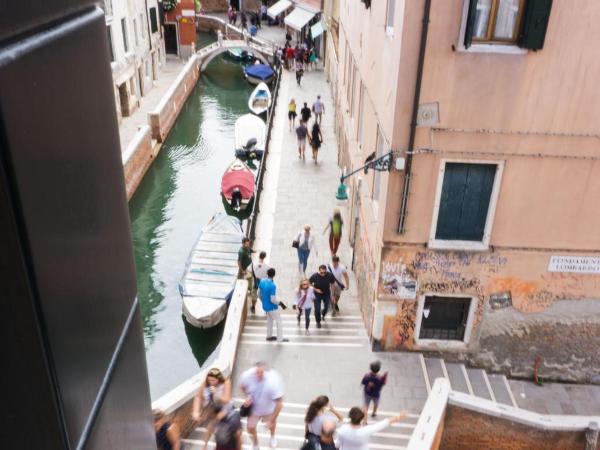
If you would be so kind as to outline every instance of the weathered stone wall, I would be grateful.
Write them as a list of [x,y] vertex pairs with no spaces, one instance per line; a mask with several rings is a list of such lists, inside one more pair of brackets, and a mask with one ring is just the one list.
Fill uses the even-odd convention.
[[126,186],[127,199],[130,200],[156,155],[153,146],[150,129],[148,126],[143,126],[129,144],[128,148],[124,150],[123,154],[124,174]]
[[[520,251],[500,251],[491,253],[443,252],[420,248],[388,247],[384,249],[378,289],[379,303],[389,304],[383,317],[376,317],[383,325],[374,338],[379,349],[424,349],[415,344],[415,326],[419,299],[428,294],[455,294],[461,296],[472,296],[476,301],[471,338],[464,350],[426,347],[430,350],[439,350],[443,357],[461,360],[486,369],[520,377],[532,377],[535,357],[543,358],[540,373],[543,378],[570,381],[590,382],[600,371],[600,276],[592,274],[547,272],[549,254],[544,252]],[[490,301],[490,295],[510,292],[510,301],[495,303]],[[410,295],[411,282],[416,288],[412,299]]]
[[206,13],[225,12],[228,10],[229,4],[228,0],[201,0],[202,7],[201,11],[204,15]]
[[440,449],[445,450],[482,449],[507,450],[585,450],[585,432],[562,432],[541,430],[492,416],[477,413],[462,408],[449,405],[446,411],[445,420]]

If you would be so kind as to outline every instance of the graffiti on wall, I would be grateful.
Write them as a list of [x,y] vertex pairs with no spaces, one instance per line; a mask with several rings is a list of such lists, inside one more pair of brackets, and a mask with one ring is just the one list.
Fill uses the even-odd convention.
[[[600,291],[600,277],[589,274],[547,272],[548,255],[542,252],[536,253],[513,252],[495,253],[484,253],[453,251],[435,251],[424,249],[388,248],[383,250],[378,292],[389,300],[390,296],[399,301],[395,316],[385,315],[384,322],[386,347],[412,348],[416,317],[417,296],[432,293],[466,295],[475,297],[477,301],[474,319],[474,331],[483,321],[486,306],[499,297],[511,299],[504,305],[524,313],[542,312],[555,302],[561,300],[576,300],[584,298],[597,298]],[[407,284],[408,293],[400,288]]]

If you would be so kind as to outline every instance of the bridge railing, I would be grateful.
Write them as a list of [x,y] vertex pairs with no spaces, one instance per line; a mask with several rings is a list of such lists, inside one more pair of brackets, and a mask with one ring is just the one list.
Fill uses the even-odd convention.
[[277,48],[277,43],[254,36],[250,36],[247,32],[238,27],[232,25],[218,17],[201,14],[197,14],[196,19],[197,23],[200,28],[204,28],[208,30],[221,30],[225,39],[235,39],[246,40],[251,43],[268,50],[273,56]]
[[274,112],[277,105],[282,69],[280,65],[277,70],[277,75],[275,85],[272,94],[272,100],[271,105],[267,112],[267,133],[265,149],[256,177],[256,192],[252,210],[247,223],[246,232],[246,237],[253,241],[255,240],[256,224],[257,219],[260,209],[260,196],[262,191],[263,185],[264,174],[266,170],[266,164],[269,152],[273,122]]

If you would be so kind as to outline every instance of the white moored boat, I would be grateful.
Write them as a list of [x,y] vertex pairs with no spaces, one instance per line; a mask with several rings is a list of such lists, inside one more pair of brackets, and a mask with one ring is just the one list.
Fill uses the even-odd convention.
[[183,313],[187,321],[192,325],[199,328],[208,328],[216,325],[224,319],[236,283],[238,271],[237,261],[238,253],[243,235],[240,219],[218,212],[202,230],[189,256],[182,279],[179,284]]
[[265,123],[262,119],[253,114],[248,113],[239,117],[236,121],[234,129],[235,145],[235,153],[237,157],[261,158],[265,149],[267,131]]
[[261,82],[254,90],[250,96],[248,103],[248,107],[254,114],[259,115],[267,111],[271,104],[272,99],[271,94],[268,87],[265,83]]

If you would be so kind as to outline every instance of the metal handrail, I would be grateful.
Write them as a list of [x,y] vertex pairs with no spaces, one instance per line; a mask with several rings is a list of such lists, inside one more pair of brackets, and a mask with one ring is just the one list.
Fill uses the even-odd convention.
[[282,69],[280,65],[277,71],[276,83],[272,96],[273,100],[270,107],[267,112],[267,132],[265,150],[263,154],[261,162],[259,166],[257,175],[256,192],[253,207],[250,216],[249,215],[246,231],[246,237],[252,241],[255,239],[256,223],[257,217],[260,210],[260,195],[262,191],[264,175],[266,168],[266,163],[269,152],[274,113],[277,103],[282,71]]

